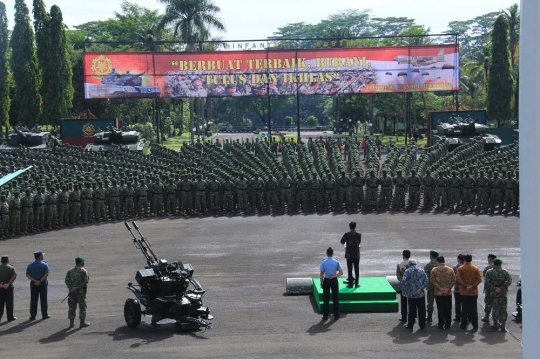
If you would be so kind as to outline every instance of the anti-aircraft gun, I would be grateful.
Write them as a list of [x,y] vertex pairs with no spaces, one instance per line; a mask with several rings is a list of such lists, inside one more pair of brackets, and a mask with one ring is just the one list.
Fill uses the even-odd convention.
[[[191,265],[180,261],[170,263],[163,259],[158,259],[147,239],[142,234],[135,221],[131,223],[138,233],[138,239],[127,222],[123,222],[132,235],[134,245],[143,253],[148,265],[143,269],[138,270],[135,277],[138,285],[130,283],[125,287],[137,297],[127,299],[124,306],[124,317],[128,326],[134,328],[140,324],[142,314],[152,316],[152,325],[156,325],[161,319],[171,319],[176,320],[175,327],[182,330],[191,331],[195,330],[204,331],[211,328],[211,322],[213,318],[208,307],[203,306],[202,299],[205,292],[201,286],[193,277],[194,270]],[[140,310],[142,305],[145,310]]]

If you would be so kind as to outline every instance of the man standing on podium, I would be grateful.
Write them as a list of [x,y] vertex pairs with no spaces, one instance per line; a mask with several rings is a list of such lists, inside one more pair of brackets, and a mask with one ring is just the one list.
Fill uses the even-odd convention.
[[[348,277],[346,282],[349,288],[353,288],[353,284],[356,288],[360,287],[359,282],[359,266],[360,254],[361,234],[356,231],[356,222],[350,222],[349,227],[350,231],[344,234],[341,240],[341,244],[345,246],[345,257],[347,261]],[[353,266],[355,273],[355,277],[352,276]]]

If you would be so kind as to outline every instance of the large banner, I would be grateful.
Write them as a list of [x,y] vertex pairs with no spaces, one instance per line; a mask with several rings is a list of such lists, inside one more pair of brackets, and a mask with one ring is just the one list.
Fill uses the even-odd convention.
[[170,53],[84,53],[85,98],[100,98],[165,97],[172,98],[201,97],[254,96],[304,95],[317,94],[321,95],[434,91],[455,91],[459,89],[459,54],[457,44],[406,47],[395,47],[245,51],[184,52]]

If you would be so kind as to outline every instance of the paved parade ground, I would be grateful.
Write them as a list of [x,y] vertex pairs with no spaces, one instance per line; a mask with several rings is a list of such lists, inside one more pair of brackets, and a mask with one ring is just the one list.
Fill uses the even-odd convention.
[[[15,314],[19,319],[10,323],[0,322],[0,356],[15,358],[342,358],[517,358],[522,356],[521,325],[509,314],[508,333],[496,332],[483,322],[477,332],[460,330],[456,321],[450,330],[441,331],[436,328],[436,319],[423,330],[408,331],[399,320],[399,313],[344,313],[339,321],[322,321],[311,296],[289,296],[285,294],[286,277],[318,277],[318,269],[327,247],[332,245],[346,272],[346,265],[339,240],[352,220],[357,222],[357,230],[362,233],[360,276],[393,276],[403,249],[409,249],[422,268],[429,260],[429,250],[435,249],[445,256],[449,265],[454,266],[458,253],[472,253],[474,263],[483,270],[488,252],[502,257],[513,279],[509,294],[508,313],[515,310],[516,284],[520,271],[519,217],[503,216],[395,212],[397,213],[327,214],[182,218],[168,217],[140,220],[138,224],[158,256],[169,261],[181,260],[193,265],[196,278],[206,291],[204,303],[210,307],[215,318],[212,329],[204,333],[177,333],[169,320],[156,328],[149,326],[150,318],[145,318],[137,329],[127,328],[123,316],[123,302],[133,294],[123,287],[134,280],[135,272],[146,265],[143,255],[133,245],[131,236],[122,222],[105,222],[0,241],[0,254],[9,256],[18,273],[15,285]],[[67,302],[60,303],[67,293],[63,278],[77,255],[84,255],[90,276],[87,319],[92,326],[82,329],[68,329]],[[49,311],[52,319],[28,321],[30,293],[25,271],[36,250],[42,250],[51,269],[49,280]],[[479,293],[479,316],[483,314],[483,294]]]

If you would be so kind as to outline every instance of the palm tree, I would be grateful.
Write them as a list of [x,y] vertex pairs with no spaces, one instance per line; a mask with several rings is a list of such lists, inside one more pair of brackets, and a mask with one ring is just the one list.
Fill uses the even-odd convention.
[[165,15],[162,20],[161,25],[165,27],[171,26],[173,30],[173,38],[176,39],[178,37],[188,43],[188,50],[190,50],[193,42],[207,40],[210,36],[210,30],[215,29],[221,32],[225,31],[225,26],[216,15],[220,12],[220,8],[212,3],[212,0],[159,0],[166,5]]
[[487,91],[487,83],[491,54],[491,45],[484,45],[483,47],[473,52],[467,57],[464,60],[463,68],[468,71],[469,77],[474,78],[475,83],[481,83],[484,91]]
[[517,3],[507,9],[503,10],[503,14],[504,14],[508,23],[509,47],[511,65],[514,70],[514,63],[515,65],[519,44],[520,19],[519,8]]

